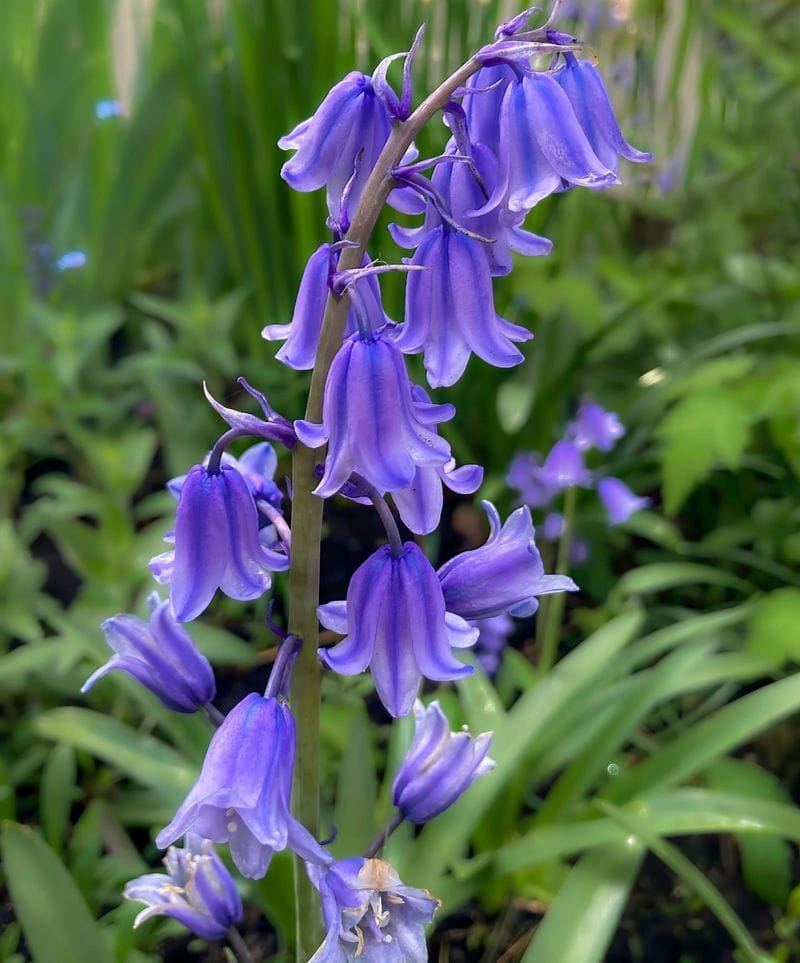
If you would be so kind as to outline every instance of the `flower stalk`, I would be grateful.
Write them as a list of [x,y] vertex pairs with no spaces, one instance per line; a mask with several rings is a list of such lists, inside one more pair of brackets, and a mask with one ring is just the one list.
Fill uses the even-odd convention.
[[[560,631],[565,606],[566,596],[562,593],[551,596],[543,600],[537,622],[542,634],[537,633],[539,644],[539,658],[538,667],[541,674],[545,675],[551,670],[556,660]],[[566,575],[568,571],[576,507],[578,486],[573,485],[565,489],[563,507],[564,526],[558,544],[555,573],[559,575]]]

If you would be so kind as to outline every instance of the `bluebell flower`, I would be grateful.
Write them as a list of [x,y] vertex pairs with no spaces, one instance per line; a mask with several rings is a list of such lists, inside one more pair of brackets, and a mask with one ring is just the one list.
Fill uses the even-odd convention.
[[305,421],[295,421],[295,429],[301,442],[313,449],[329,443],[324,474],[314,493],[323,498],[335,494],[355,471],[381,492],[405,488],[413,482],[418,466],[446,465],[451,457],[449,444],[428,427],[453,417],[454,409],[448,405],[428,405],[424,412],[414,402],[404,359],[392,341],[379,332],[368,338],[359,333],[345,341],[333,360],[325,385],[322,424],[318,425]]
[[493,366],[505,368],[518,364],[525,358],[512,342],[524,342],[533,337],[527,329],[510,323],[496,314],[494,307],[490,265],[482,243],[455,231],[443,224],[428,233],[414,254],[411,264],[426,269],[410,274],[407,283],[404,323],[394,340],[404,353],[424,352],[424,361],[429,383],[432,387],[453,385],[463,373],[472,352]]
[[132,614],[119,614],[103,622],[102,627],[109,645],[114,651],[113,657],[91,675],[81,689],[83,693],[88,692],[98,680],[114,670],[124,671],[157,696],[166,707],[175,711],[191,713],[212,700],[216,691],[213,671],[207,659],[197,648],[184,628],[176,622],[169,609],[169,602],[160,600],[157,593],[152,593],[148,599],[150,614],[149,624]]
[[576,58],[573,53],[564,53],[565,64],[555,72],[554,77],[566,94],[578,120],[595,154],[608,169],[617,173],[619,155],[635,163],[645,163],[652,160],[652,153],[640,151],[629,144],[622,135],[600,73],[594,65],[588,61]]
[[[285,339],[285,343],[276,354],[276,358],[295,370],[309,370],[313,368],[323,322],[335,252],[330,244],[323,244],[311,255],[302,277],[291,322],[287,325],[267,325],[261,333],[266,340],[280,340]],[[359,292],[364,308],[376,329],[390,322],[383,309],[379,284],[376,275],[366,275],[359,284]],[[345,338],[354,333],[357,327],[354,309],[351,304],[344,331]],[[366,254],[363,263],[365,267],[370,262]]]
[[198,464],[191,469],[183,483],[177,508],[173,549],[150,561],[150,570],[158,582],[169,584],[172,610],[178,622],[191,621],[206,609],[218,588],[231,598],[239,600],[257,599],[271,587],[271,570],[285,566],[286,558],[267,549],[260,541],[258,513],[254,499],[243,476],[231,465],[221,464],[217,472]]
[[370,76],[353,70],[331,89],[313,115],[279,140],[278,144],[281,149],[297,151],[283,166],[280,174],[294,190],[304,192],[313,191],[326,186],[329,213],[334,222],[340,219],[342,192],[353,175],[358,157],[357,171],[349,188],[349,204],[354,208],[357,204],[364,186],[391,131],[391,121],[385,106],[376,94]]
[[556,80],[549,74],[530,71],[508,86],[501,107],[499,144],[490,146],[497,150],[500,163],[499,192],[507,193],[507,205],[512,212],[529,211],[542,198],[561,189],[564,184],[600,189],[620,183],[615,174],[597,157],[580,125],[568,98]]
[[622,524],[628,520],[632,514],[649,506],[651,502],[650,498],[637,496],[626,484],[616,477],[605,477],[597,484],[597,491],[607,513],[610,525]]
[[112,118],[121,117],[123,114],[122,104],[116,99],[103,99],[95,102],[95,115],[98,120],[106,120]]
[[[274,479],[278,464],[278,458],[273,446],[268,442],[258,442],[244,451],[238,458],[227,452],[222,454],[220,463],[236,470],[244,479],[254,499],[267,501],[276,508],[281,508],[283,496]],[[176,500],[179,499],[187,475],[182,475],[169,480],[166,487]],[[210,457],[210,452],[201,464],[206,467]]]
[[591,476],[585,466],[581,449],[573,441],[562,439],[553,445],[538,473],[542,482],[558,491],[575,486],[587,487],[591,486]]
[[168,826],[157,835],[156,843],[162,849],[187,832],[194,832],[217,843],[228,842],[233,861],[243,875],[256,879],[264,876],[274,852],[290,848],[306,860],[325,863],[331,859],[306,829],[290,813],[290,800],[296,743],[294,720],[287,705],[280,698],[266,698],[251,692],[230,712],[212,737],[199,777]]
[[356,857],[339,861],[326,868],[314,865],[308,866],[309,877],[320,894],[326,934],[325,940],[312,957],[310,963],[345,963],[356,960],[366,963],[424,963],[428,958],[425,936],[425,925],[429,923],[440,904],[428,892],[404,885],[391,865],[381,859],[365,859]]
[[530,509],[526,506],[516,509],[502,525],[496,509],[490,502],[484,501],[483,505],[490,522],[490,536],[483,546],[457,555],[437,570],[447,611],[470,621],[488,618],[505,612],[517,616],[531,615],[538,607],[538,595],[578,590],[573,580],[565,576],[545,574],[541,557],[536,547]]
[[65,253],[56,260],[55,266],[57,270],[61,272],[82,269],[88,262],[88,256],[83,250],[73,250]]
[[156,916],[168,916],[173,918],[204,939],[223,939],[231,926],[240,922],[243,916],[243,907],[233,878],[217,855],[211,842],[192,833],[187,833],[183,850],[171,846],[163,859],[168,874],[158,873],[146,874],[127,883],[122,894],[125,898],[146,904],[146,908],[137,915],[134,922],[134,928]]
[[558,541],[564,532],[566,527],[566,522],[564,516],[558,512],[551,512],[546,515],[541,528],[541,534],[543,539],[547,541]]
[[511,67],[506,64],[501,63],[488,66],[483,66],[468,79],[466,89],[471,92],[464,98],[463,104],[470,139],[473,144],[483,144],[495,151],[499,145],[501,139],[500,130],[500,110],[507,88],[515,80],[515,75]]
[[323,664],[341,674],[354,676],[370,667],[378,695],[389,713],[396,717],[406,714],[412,707],[422,678],[438,681],[449,681],[469,675],[473,670],[456,659],[450,649],[473,644],[478,635],[462,619],[446,612],[442,589],[430,563],[415,542],[406,542],[398,558],[387,544],[378,549],[355,572],[349,583],[346,601],[332,602],[319,607],[318,614],[322,625],[346,637],[336,645],[319,653]]
[[625,434],[625,430],[616,413],[605,411],[598,403],[585,403],[580,406],[576,419],[568,428],[567,435],[581,451],[593,448],[605,452],[611,451],[615,445],[617,440]]
[[438,701],[434,700],[426,709],[418,700],[414,705],[415,735],[410,747],[403,759],[392,786],[392,801],[405,819],[417,824],[428,822],[452,806],[478,777],[493,770],[496,764],[488,756],[492,736],[491,732],[483,733],[473,739],[467,731],[451,732],[448,720],[441,710]]
[[558,486],[547,482],[542,478],[541,471],[542,466],[540,457],[535,452],[519,452],[513,458],[506,476],[506,482],[513,488],[517,489],[521,501],[531,507],[538,508],[546,506],[555,496],[559,490]]

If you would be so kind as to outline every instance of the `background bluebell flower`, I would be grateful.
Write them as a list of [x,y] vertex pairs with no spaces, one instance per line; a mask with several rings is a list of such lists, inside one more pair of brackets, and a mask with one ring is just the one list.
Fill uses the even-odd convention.
[[447,610],[469,620],[479,620],[505,612],[517,616],[531,615],[538,607],[538,595],[577,590],[575,583],[565,575],[545,575],[542,560],[534,542],[534,531],[529,508],[525,505],[512,513],[502,526],[496,508],[485,500],[482,504],[488,515],[491,531],[487,542],[479,548],[459,554],[437,570]]
[[404,885],[391,865],[383,860],[354,857],[339,861],[327,868],[308,866],[309,876],[320,894],[326,933],[325,941],[311,958],[311,963],[345,963],[355,959],[367,963],[424,963],[428,958],[425,936],[425,928],[440,904],[426,891]]
[[146,908],[137,915],[134,922],[134,928],[156,916],[170,916],[201,937],[207,939],[223,939],[231,927],[242,920],[243,908],[234,880],[216,853],[210,841],[192,833],[187,833],[183,850],[171,846],[163,859],[167,873],[146,874],[128,882],[123,891],[124,898],[146,904]]
[[114,651],[113,657],[91,675],[80,691],[86,693],[100,678],[117,669],[126,672],[157,696],[167,708],[181,712],[191,713],[214,698],[216,688],[213,670],[207,659],[196,647],[186,630],[176,622],[169,609],[169,602],[160,600],[158,593],[152,593],[147,600],[151,611],[149,624],[131,614],[119,614],[103,622],[102,627],[109,645]]
[[213,736],[205,757],[200,775],[171,822],[157,837],[157,845],[163,848],[190,830],[215,842],[228,842],[234,863],[245,876],[258,879],[265,874],[273,853],[290,847],[306,860],[330,862],[330,858],[309,833],[290,813],[290,800],[295,751],[295,726],[289,708],[282,700],[251,693],[230,712]]
[[648,497],[638,496],[623,482],[619,479],[614,477],[607,477],[600,480],[597,485],[597,492],[607,513],[610,525],[623,524],[632,514],[649,506],[652,502]]
[[392,801],[404,818],[417,824],[422,824],[431,820],[455,803],[477,777],[493,770],[496,764],[487,756],[493,733],[483,733],[473,739],[467,731],[451,732],[449,722],[435,699],[427,708],[418,701],[414,705],[415,727],[414,738],[402,761],[392,786]]
[[538,473],[542,482],[556,491],[562,490],[574,486],[589,487],[592,481],[591,476],[585,466],[582,451],[575,442],[563,439],[556,442],[551,449]]
[[422,677],[436,681],[449,681],[469,675],[474,669],[457,661],[450,648],[473,644],[478,635],[459,619],[448,619],[442,592],[433,567],[415,543],[405,542],[402,556],[395,556],[389,546],[382,546],[357,569],[350,581],[346,602],[335,602],[320,606],[317,613],[323,626],[346,636],[337,646],[319,652],[324,665],[342,674],[355,675],[370,667],[378,695],[389,713],[397,717],[405,714],[412,708]]
[[567,435],[580,450],[596,449],[605,452],[611,451],[619,439],[624,436],[625,430],[616,413],[607,411],[600,405],[594,402],[586,402],[580,406],[575,421],[567,428]]

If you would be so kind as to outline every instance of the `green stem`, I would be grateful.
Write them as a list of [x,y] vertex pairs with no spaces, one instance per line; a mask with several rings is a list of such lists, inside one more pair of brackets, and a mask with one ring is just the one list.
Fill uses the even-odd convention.
[[[314,473],[315,464],[324,457],[324,449],[310,450],[299,443],[294,451],[292,520],[292,559],[289,589],[289,631],[305,640],[294,667],[290,698],[297,729],[297,751],[293,791],[293,810],[297,819],[317,836],[319,820],[319,730],[321,674],[317,653],[318,643],[319,558],[322,524],[323,500],[311,494],[318,481]],[[358,246],[342,250],[338,266],[341,271],[359,267],[367,244],[392,186],[391,173],[426,123],[481,66],[472,57],[422,102],[407,120],[395,126],[367,182],[346,239]],[[329,294],[304,418],[318,424],[322,419],[324,388],[331,362],[341,346],[349,299]],[[320,945],[324,936],[318,897],[298,856],[295,860],[296,956],[299,963],[305,963]]]
[[[560,592],[542,599],[538,618],[537,637],[539,652],[538,668],[542,675],[547,674],[555,664],[566,598],[566,593]],[[564,526],[558,545],[555,574],[564,575],[568,574],[572,535],[577,497],[577,486],[572,486],[565,490],[563,508]]]

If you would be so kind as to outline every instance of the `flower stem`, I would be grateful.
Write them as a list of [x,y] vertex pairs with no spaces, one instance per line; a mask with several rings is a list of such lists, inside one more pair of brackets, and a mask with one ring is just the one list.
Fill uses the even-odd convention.
[[[294,449],[292,519],[292,561],[290,575],[289,631],[305,640],[292,673],[291,703],[297,730],[297,750],[293,794],[293,814],[316,836],[319,829],[319,729],[321,674],[317,653],[318,643],[319,559],[322,523],[323,500],[311,493],[317,482],[314,472],[316,463],[325,455],[323,449],[311,450],[300,444]],[[425,124],[479,68],[479,62],[472,57],[421,103],[405,122],[396,123],[368,179],[346,238],[357,246],[342,249],[337,271],[360,268],[368,240],[393,185],[391,174]],[[322,420],[324,388],[331,362],[341,345],[350,298],[328,295],[305,416],[306,420],[317,423]],[[318,896],[305,872],[300,858],[295,859],[296,960],[306,962],[322,942],[323,934]]]
[[232,926],[228,931],[227,938],[232,948],[239,963],[254,963],[253,958],[243,938],[237,929]]
[[[538,618],[537,634],[540,654],[538,664],[539,672],[543,675],[550,671],[556,660],[558,645],[566,598],[566,593],[561,592],[546,597],[542,601]],[[566,575],[569,569],[569,560],[577,496],[577,486],[571,486],[565,490],[563,510],[564,525],[558,545],[555,574]]]
[[380,831],[367,848],[364,854],[365,858],[374,858],[382,849],[390,835],[403,823],[404,816],[397,810],[386,826]]

